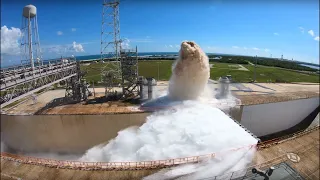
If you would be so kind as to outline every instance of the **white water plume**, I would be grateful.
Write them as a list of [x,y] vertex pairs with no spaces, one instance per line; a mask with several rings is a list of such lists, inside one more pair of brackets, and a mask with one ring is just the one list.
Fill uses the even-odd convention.
[[250,145],[256,143],[256,140],[231,119],[220,110],[212,107],[208,105],[193,101],[186,101],[181,104],[174,107],[174,109],[161,111],[155,113],[147,117],[147,122],[138,128],[130,128],[120,131],[117,137],[109,142],[106,146],[102,146],[95,147],[89,150],[86,155],[82,157],[82,161],[102,161],[106,162],[158,160],[201,155]]
[[1,152],[6,152],[7,150],[7,146],[6,148],[5,142],[4,144],[1,140]]
[[[145,178],[146,179],[170,179],[174,178],[191,179],[206,178],[224,174],[244,168],[251,162],[255,149],[251,147],[258,141],[242,128],[220,109],[227,109],[237,104],[234,97],[219,100],[214,98],[212,91],[206,94],[206,86],[209,76],[208,59],[197,45],[192,42],[183,42],[181,47],[180,56],[173,68],[173,74],[170,80],[168,94],[159,98],[146,103],[141,107],[146,108],[154,108],[158,110],[148,117],[145,123],[140,127],[131,127],[118,132],[118,136],[107,143],[99,145],[88,150],[80,159],[81,161],[110,162],[144,161],[169,159],[204,155],[212,153],[216,153],[214,159],[202,159],[201,163],[181,165],[170,169],[161,171]],[[241,170],[239,175],[233,175],[233,177],[241,176]],[[238,150],[232,151],[235,147]],[[226,175],[219,178],[226,178]]]

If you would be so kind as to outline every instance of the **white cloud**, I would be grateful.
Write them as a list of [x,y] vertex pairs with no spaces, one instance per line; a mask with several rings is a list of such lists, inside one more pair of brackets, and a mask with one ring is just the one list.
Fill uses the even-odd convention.
[[274,35],[279,36],[279,33],[275,33],[277,32],[273,33]]
[[169,45],[170,48],[173,48],[173,45]]
[[83,47],[81,43],[76,43],[75,40],[72,44],[60,45],[55,45],[43,46],[43,50],[44,52],[53,53],[61,55],[65,55],[69,53],[81,52],[85,52]]
[[74,32],[76,31],[76,28],[71,28],[71,31]]
[[267,49],[264,49],[265,52],[269,52],[271,50]]
[[319,58],[318,55],[312,56],[313,55],[308,55],[296,54],[292,52],[284,52],[280,49],[275,49],[273,48],[268,52],[265,51],[266,48],[257,47],[255,48],[260,50],[255,50],[252,48],[248,48],[245,50],[244,51],[245,47],[241,48],[235,49],[230,46],[231,47],[223,47],[215,46],[213,50],[213,46],[207,45],[204,49],[205,52],[210,53],[216,53],[231,54],[249,56],[254,56],[256,55],[260,57],[270,57],[271,51],[272,53],[272,57],[277,58],[281,58],[281,54],[285,54],[287,58],[288,57],[291,57],[288,59],[294,58],[294,60],[296,60],[308,62],[313,61],[314,63],[318,63],[319,62]]
[[319,41],[319,36],[318,36],[314,38],[314,40]]
[[300,30],[303,34],[304,32],[304,28],[303,27],[299,27]]
[[312,36],[314,36],[314,31],[313,30],[309,30],[308,33]]
[[238,49],[240,47],[236,46],[232,46],[232,48]]
[[74,50],[76,52],[84,52],[84,50],[82,44],[78,44],[74,41],[72,45],[72,47],[71,51]]
[[64,33],[61,31],[57,31],[57,35],[62,35]]
[[19,54],[20,51],[19,46],[19,39],[21,35],[21,31],[19,28],[11,27],[11,29],[6,26],[2,26],[1,29],[1,54],[6,54],[15,55]]
[[247,47],[243,47],[243,49],[247,50]]
[[95,40],[97,41],[84,42],[79,43],[83,45],[86,44],[92,44],[101,43],[101,41],[99,40]]
[[177,48],[181,47],[179,45],[175,45],[176,49]]
[[257,51],[261,49],[255,47],[253,48],[252,49]]
[[129,49],[130,47],[130,40],[128,38],[124,38],[122,42],[121,43],[121,48],[124,49]]

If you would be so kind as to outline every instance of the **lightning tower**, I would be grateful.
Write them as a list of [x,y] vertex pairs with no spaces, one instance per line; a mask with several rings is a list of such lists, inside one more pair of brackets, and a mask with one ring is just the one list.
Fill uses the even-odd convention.
[[138,66],[137,47],[133,49],[123,49],[121,45],[122,41],[120,37],[119,7],[120,1],[118,0],[104,0],[103,3],[102,19],[101,40],[101,63],[104,63],[101,72],[101,80],[105,86],[106,96],[113,95],[117,93],[115,87],[121,88],[123,98],[128,98],[133,97],[138,94],[139,88],[137,85],[138,75]]
[[103,0],[102,20],[101,37],[101,63],[104,63],[103,67],[101,71],[101,81],[105,84],[106,95],[108,95],[115,92],[114,87],[121,85],[121,73],[120,50],[121,43],[120,36],[119,13],[119,0]]

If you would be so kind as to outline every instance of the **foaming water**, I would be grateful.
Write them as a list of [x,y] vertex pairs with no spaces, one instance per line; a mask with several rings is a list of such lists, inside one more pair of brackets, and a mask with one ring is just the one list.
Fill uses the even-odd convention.
[[[209,84],[209,83],[205,86],[204,90],[195,101],[197,101],[220,109],[227,113],[229,113],[231,109],[232,108],[236,106],[241,104],[241,100],[238,99],[231,95],[230,91],[229,94],[223,98],[219,99],[214,98],[219,94],[219,88],[220,88],[218,84]],[[171,108],[184,102],[184,100],[176,100],[172,99],[168,93],[168,91],[158,91],[161,95],[156,98],[146,102],[141,105],[140,109],[145,110],[157,111],[158,110]]]
[[[215,99],[216,91],[208,83],[210,70],[207,56],[203,52],[195,43],[187,43],[183,42],[181,47],[179,59],[175,63],[173,67],[173,73],[169,84],[169,88],[165,91],[154,91],[159,97],[146,103],[141,106],[142,109],[152,108],[155,112],[147,117],[146,121],[141,127],[131,127],[120,131],[116,137],[105,144],[98,145],[88,150],[85,154],[80,157],[76,155],[64,155],[49,153],[41,153],[27,154],[32,156],[72,160],[76,159],[81,161],[94,162],[110,162],[163,160],[168,159],[203,155],[215,153],[214,158],[206,159],[201,159],[201,163],[183,165],[160,171],[144,179],[170,179],[174,178],[187,179],[196,179],[212,177],[219,175],[222,179],[230,177],[229,172],[236,171],[245,168],[251,161],[254,155],[256,149],[251,146],[256,144],[257,140],[244,130],[227,115],[223,113],[238,104],[238,100],[230,95],[222,99]],[[234,178],[242,175],[243,170],[232,176]]]
[[106,146],[99,146],[91,149],[80,159],[84,161],[138,161],[157,160],[182,157],[202,155],[215,152],[226,150],[230,148],[246,146],[256,143],[256,140],[248,134],[231,119],[220,110],[212,107],[208,105],[193,101],[185,101],[170,110],[165,110],[157,112],[149,116],[145,124],[137,128],[130,128],[120,131],[117,137],[109,142]]
[[168,169],[161,170],[158,172],[144,178],[146,180],[171,179],[191,180],[198,179],[231,179],[231,177],[234,179],[239,178],[245,175],[246,171],[245,167],[247,167],[251,162],[253,158],[255,152],[255,148],[246,147],[233,152],[217,154],[217,155],[221,156],[213,159],[206,159],[198,163],[194,163],[190,164],[182,165]]
[[[181,104],[173,106],[170,110],[160,110],[147,117],[147,122],[140,127],[133,127],[120,131],[115,139],[111,140],[107,145],[100,145],[89,149],[84,156],[80,158],[81,161],[106,162],[146,161],[151,160],[160,160],[184,157],[203,155],[211,153],[217,153],[215,159],[198,164],[186,165],[180,166],[169,171],[163,172],[162,171],[147,178],[156,179],[161,179],[170,178],[195,173],[187,178],[201,177],[205,177],[222,174],[243,168],[251,162],[255,149],[250,146],[256,144],[257,140],[250,135],[223,112],[217,108],[211,106],[197,101],[183,101]],[[230,150],[234,148],[241,148],[235,152]]]
[[1,141],[1,152],[6,152],[7,150],[6,144]]
[[[156,110],[153,114],[147,117],[146,122],[140,127],[131,127],[118,132],[118,136],[110,141],[106,145],[101,144],[90,149],[78,160],[85,161],[115,162],[132,161],[140,161],[159,160],[204,155],[212,153],[216,153],[214,158],[208,159],[203,159],[200,163],[183,165],[166,170],[160,171],[144,179],[169,179],[173,178],[190,179],[206,178],[219,175],[224,175],[219,178],[227,178],[229,172],[236,171],[245,168],[251,161],[253,157],[257,140],[248,133],[223,112],[233,107],[237,104],[237,99],[230,95],[223,99],[215,99],[216,92],[208,84],[210,70],[207,56],[203,52],[194,42],[182,42],[179,59],[174,63],[172,76],[169,83],[169,87],[167,93],[160,97],[145,103],[140,108],[151,109]],[[233,177],[242,176],[241,170],[238,174],[234,174]],[[236,148],[236,151],[230,150]]]

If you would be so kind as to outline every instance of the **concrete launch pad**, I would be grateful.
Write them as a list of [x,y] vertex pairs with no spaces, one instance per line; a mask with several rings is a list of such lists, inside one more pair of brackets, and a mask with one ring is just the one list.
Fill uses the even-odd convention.
[[[233,95],[240,99],[242,105],[248,105],[272,103],[293,100],[317,97],[319,96],[319,84],[311,83],[288,84],[282,83],[234,83],[230,85],[230,89]],[[134,113],[143,112],[139,109],[139,105],[134,105],[129,103],[119,102],[105,102],[103,103],[86,104],[82,103],[64,105],[51,108],[40,113],[43,114],[48,114],[52,115],[65,114],[107,114],[130,113]],[[39,95],[36,103],[31,99],[11,108],[5,108],[2,110],[5,114],[12,115],[33,115],[48,103],[56,98],[64,97],[65,93],[65,90],[51,90]],[[165,92],[168,86],[168,81],[160,81],[154,89],[159,94]],[[104,88],[95,88],[96,97],[103,96],[104,94]],[[209,81],[210,85],[214,88],[218,88],[220,86],[214,81]]]

